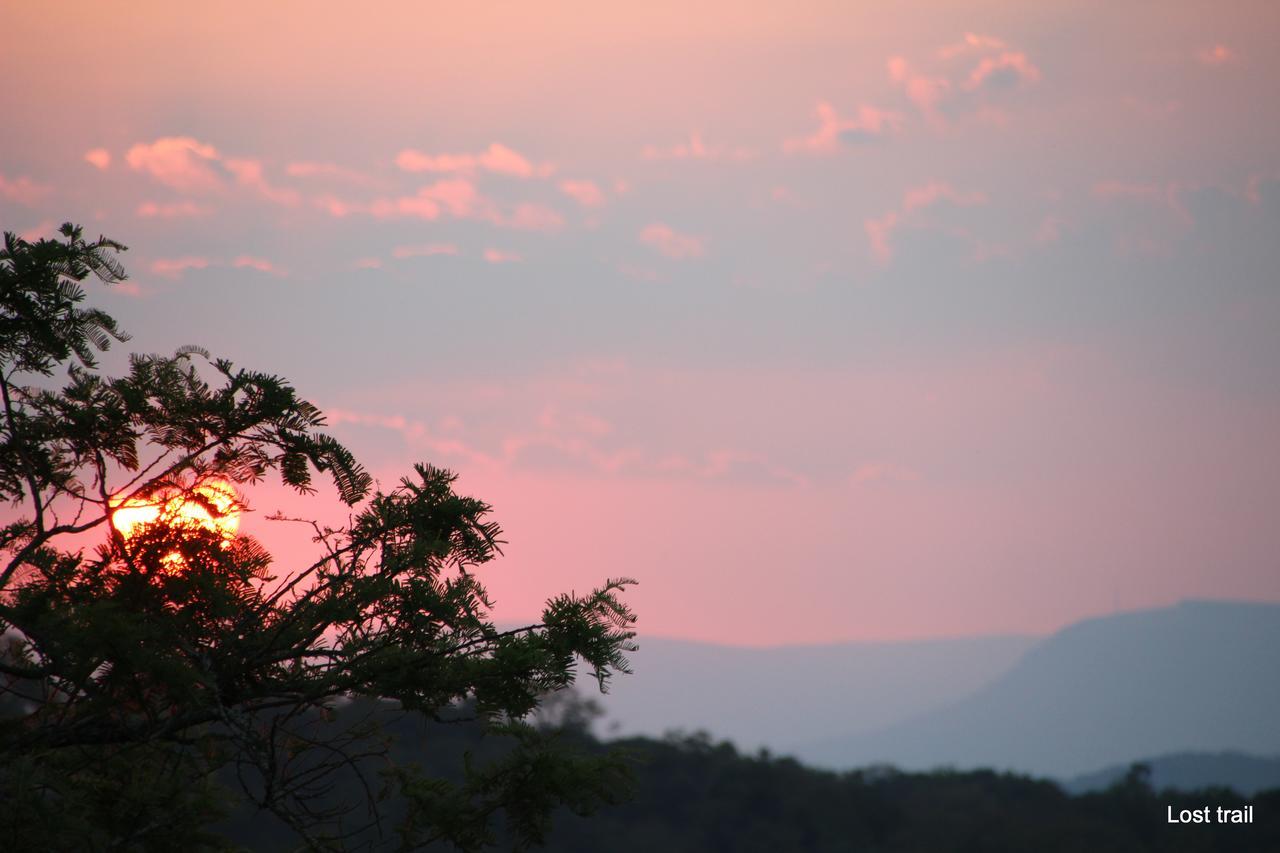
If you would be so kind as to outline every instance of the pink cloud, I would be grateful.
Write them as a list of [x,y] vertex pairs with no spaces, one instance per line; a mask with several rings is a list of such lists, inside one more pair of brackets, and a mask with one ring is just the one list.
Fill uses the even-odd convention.
[[433,184],[421,187],[415,195],[390,198],[379,198],[367,204],[348,203],[332,197],[317,198],[316,203],[333,216],[340,217],[360,212],[382,219],[413,217],[435,221],[446,213],[453,218],[485,221],[496,226],[535,231],[553,231],[563,227],[564,219],[557,211],[540,204],[525,202],[505,207],[478,192],[473,182],[464,176],[442,179]]
[[518,152],[500,143],[492,143],[488,148],[478,154],[447,154],[433,155],[412,149],[403,149],[396,157],[395,162],[398,167],[407,172],[437,172],[470,175],[481,169],[497,174],[523,178],[546,177],[555,171],[554,165],[549,163],[535,164]]
[[905,213],[918,209],[931,206],[941,201],[947,201],[959,206],[972,206],[986,203],[987,199],[984,193],[977,191],[967,193],[956,190],[949,182],[932,181],[925,185],[907,190],[903,197],[902,208]]
[[251,269],[281,277],[287,276],[287,272],[282,268],[278,266],[271,261],[263,258],[245,255],[242,255],[235,258],[232,262],[232,266],[236,268],[244,268]]
[[521,230],[538,231],[555,231],[560,229],[564,223],[563,217],[556,211],[544,205],[526,202],[517,205],[509,216],[500,216],[493,221],[497,224]]
[[210,266],[211,262],[208,258],[196,256],[185,256],[171,259],[156,259],[150,265],[151,272],[164,277],[172,279],[180,278],[187,270],[196,269],[204,269]]
[[285,173],[291,177],[308,178],[327,178],[358,186],[368,186],[375,182],[362,172],[326,162],[299,161],[287,163]]
[[383,265],[382,259],[375,257],[365,257],[356,260],[353,265],[357,269],[381,269]]
[[892,257],[892,234],[897,228],[911,223],[919,211],[944,202],[961,207],[968,207],[985,204],[988,198],[981,191],[963,192],[944,181],[932,181],[919,187],[910,188],[904,193],[899,208],[888,212],[878,218],[869,218],[864,221],[864,228],[873,258],[882,265],[888,264]]
[[20,238],[29,242],[35,242],[39,240],[51,238],[55,233],[57,229],[57,225],[51,220],[45,220],[41,221],[35,226],[18,233]]
[[[457,218],[482,218],[496,215],[492,203],[480,195],[471,181],[465,178],[448,178],[420,188],[414,196],[376,199],[364,208],[376,218],[393,218],[404,216],[433,220],[438,219],[444,211]],[[339,203],[340,216],[358,210],[360,206]]]
[[725,160],[736,162],[744,162],[753,158],[756,154],[748,148],[723,145],[708,145],[704,143],[700,133],[694,132],[687,141],[664,148],[648,144],[642,151],[643,159],[655,161],[668,160],[704,160],[708,161]]
[[605,205],[605,196],[603,192],[594,182],[586,180],[564,180],[558,185],[561,192],[570,197],[584,207],[599,207]]
[[1211,67],[1224,65],[1234,61],[1235,55],[1231,48],[1223,44],[1219,43],[1208,47],[1201,48],[1195,52],[1195,58],[1200,64]]
[[[149,267],[150,271],[156,275],[175,280],[180,278],[189,270],[199,270],[228,265],[224,262],[202,256],[183,256],[174,258],[153,260]],[[280,277],[286,276],[288,272],[268,259],[249,255],[241,255],[234,258],[228,266],[238,269],[250,269]]]
[[386,219],[402,217],[414,217],[429,220],[437,220],[441,213],[441,206],[421,190],[417,196],[404,196],[392,199],[388,198],[375,199],[368,206],[344,202],[337,199],[327,199],[324,203],[324,209],[332,215],[341,218],[356,212],[366,212],[378,219]]
[[833,106],[826,102],[820,102],[816,109],[820,125],[810,136],[788,139],[783,144],[784,151],[793,152],[831,153],[839,149],[842,142],[876,139],[900,129],[903,120],[900,114],[882,110],[866,105],[861,105],[855,118],[841,118]]
[[200,216],[209,213],[208,209],[189,201],[162,203],[149,201],[139,204],[135,212],[139,218],[180,218]]
[[970,91],[982,88],[1010,88],[1032,84],[1041,80],[1041,73],[1022,52],[1005,52],[996,56],[983,58],[971,72],[963,88]]
[[92,148],[84,154],[84,160],[99,170],[104,170],[109,167],[112,159],[110,152],[104,148]]
[[328,422],[335,427],[344,424],[376,427],[395,431],[401,434],[406,442],[445,457],[461,457],[472,465],[489,466],[495,463],[490,456],[474,449],[459,439],[439,437],[426,423],[399,415],[380,415],[337,408],[327,407],[325,412]]
[[936,119],[939,105],[947,97],[953,85],[944,77],[930,76],[913,71],[905,58],[900,56],[889,58],[887,65],[891,79],[902,85],[908,98],[923,115]]
[[631,447],[610,451],[599,446],[598,441],[613,430],[607,421],[587,413],[562,413],[555,406],[544,405],[534,422],[524,428],[515,428],[491,437],[492,450],[484,450],[456,435],[444,435],[462,429],[463,421],[455,416],[444,416],[434,427],[421,420],[399,415],[383,415],[328,407],[326,413],[332,425],[350,424],[376,427],[397,432],[412,446],[425,449],[436,456],[460,460],[473,469],[498,471],[543,464],[549,455],[560,464],[567,462],[583,464],[597,473],[616,474],[640,461],[640,453]]
[[1041,222],[1035,234],[1035,242],[1040,245],[1046,245],[1058,242],[1061,238],[1062,227],[1068,224],[1066,220],[1053,215],[1048,215]]
[[497,264],[519,262],[524,259],[519,254],[494,248],[489,248],[484,251],[484,258],[488,263]]
[[472,155],[429,155],[413,149],[404,149],[396,156],[395,163],[400,169],[410,172],[473,172],[476,164],[476,158]]
[[130,148],[125,157],[126,161],[133,170],[145,172],[162,184],[181,191],[213,191],[222,188],[222,182],[211,166],[220,158],[217,149],[190,137],[162,137],[149,144],[139,143]]
[[867,219],[864,223],[864,229],[867,235],[873,257],[881,264],[887,264],[893,255],[890,240],[893,229],[898,225],[901,216],[895,211],[891,211],[877,219]]
[[53,189],[46,185],[40,184],[26,177],[19,177],[15,179],[8,179],[0,172],[0,197],[27,206],[34,205],[50,193]]
[[1021,90],[1041,81],[1041,71],[1024,52],[1013,48],[997,37],[969,32],[960,42],[941,47],[927,64],[932,69],[922,71],[915,68],[902,56],[891,57],[887,64],[890,79],[901,86],[908,100],[935,125],[945,124],[946,118],[971,113],[1003,119],[1008,117],[992,105],[1005,92]]
[[472,182],[464,178],[442,180],[419,190],[418,196],[439,203],[455,217],[464,218],[482,214],[491,205],[479,193]]
[[132,146],[126,154],[126,161],[132,169],[146,173],[162,184],[183,192],[213,192],[225,190],[227,177],[234,179],[235,185],[251,190],[272,203],[290,206],[296,206],[301,200],[296,190],[274,186],[266,179],[261,161],[249,158],[224,158],[215,147],[189,137],[162,137],[149,144],[141,143]]
[[398,246],[393,249],[392,256],[397,259],[405,259],[417,257],[424,257],[442,255],[456,255],[460,252],[456,245],[445,243],[430,243],[432,244]]
[[792,206],[800,205],[800,201],[796,195],[788,186],[779,184],[773,187],[770,192],[770,199],[777,203]]
[[682,259],[702,256],[705,251],[704,242],[699,238],[677,232],[669,226],[661,222],[648,225],[639,233],[639,241],[669,258]]
[[344,218],[352,213],[359,212],[359,206],[345,201],[331,194],[326,194],[312,199],[312,204],[319,209],[335,218]]
[[487,170],[495,173],[525,178],[540,176],[544,177],[554,171],[554,167],[549,164],[543,164],[536,166],[521,154],[498,143],[494,143],[478,158],[480,165]]
[[[650,399],[648,394],[637,395],[628,365],[615,359],[582,362],[566,375],[536,377],[529,381],[482,386],[468,383],[453,387],[434,385],[428,393],[416,392],[413,396],[434,398],[436,407],[498,407],[503,414],[476,419],[487,426],[466,428],[470,417],[453,415],[440,418],[432,424],[402,414],[382,415],[343,409],[336,419],[328,406],[332,424],[350,423],[395,430],[413,445],[429,448],[440,455],[460,457],[475,468],[509,471],[549,465],[568,470],[583,467],[592,472],[610,476],[627,472],[674,475],[690,482],[740,480],[795,486],[810,485],[809,478],[758,449],[725,445],[719,438],[700,449],[679,450],[661,445],[649,447],[631,443],[630,431],[598,408]],[[649,374],[643,381],[660,383],[667,394],[673,381],[681,388],[688,387],[688,378]],[[384,389],[374,397],[389,403],[405,400],[406,388]],[[706,401],[705,393],[696,393],[695,400]]]
[[614,425],[605,418],[586,412],[566,412],[559,405],[547,404],[542,409],[537,418],[538,427],[550,430],[568,430],[600,438],[614,433]]
[[252,159],[226,159],[225,167],[235,176],[237,184],[252,189],[271,202],[288,206],[293,206],[299,204],[300,196],[294,189],[274,187],[264,178],[262,162]]
[[960,42],[942,47],[938,51],[939,59],[949,59],[976,51],[991,50],[1004,50],[1007,46],[1004,41],[996,37],[966,32]]

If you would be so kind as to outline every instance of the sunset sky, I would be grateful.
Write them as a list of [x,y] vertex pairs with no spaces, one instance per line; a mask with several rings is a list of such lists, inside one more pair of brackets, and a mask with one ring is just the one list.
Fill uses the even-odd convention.
[[[492,503],[510,545],[486,575],[504,621],[532,615],[547,595],[625,574],[642,582],[629,595],[644,634],[755,644],[1048,632],[1082,617],[1202,596],[1280,601],[1280,5],[1272,3],[1052,3],[665,3],[621,4],[4,3],[0,57],[0,226],[35,239],[69,219],[127,244],[128,283],[90,292],[135,338],[123,350],[168,351],[184,343],[290,379],[387,487],[422,459],[461,472],[460,488]],[[242,528],[291,550],[260,516],[279,506],[304,507],[273,486],[251,493]]]

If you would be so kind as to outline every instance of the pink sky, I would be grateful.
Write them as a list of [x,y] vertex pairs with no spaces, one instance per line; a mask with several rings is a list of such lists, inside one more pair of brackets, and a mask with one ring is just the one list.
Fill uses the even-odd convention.
[[[1280,412],[1280,113],[1275,98],[1280,8],[1268,3],[1178,3],[1149,7],[1059,3],[698,5],[368,3],[355,11],[300,3],[247,4],[18,5],[6,12],[0,202],[3,228],[36,237],[68,218],[129,244],[127,285],[95,296],[149,352],[197,342],[240,364],[283,374],[331,414],[332,429],[389,485],[421,458],[461,472],[461,488],[491,502],[511,544],[488,574],[502,621],[528,617],[549,594],[631,574],[642,633],[754,644],[1048,631],[1085,616],[1202,596],[1279,600]],[[300,547],[253,516],[244,524],[290,556]],[[249,499],[263,513],[293,499],[269,488]]]

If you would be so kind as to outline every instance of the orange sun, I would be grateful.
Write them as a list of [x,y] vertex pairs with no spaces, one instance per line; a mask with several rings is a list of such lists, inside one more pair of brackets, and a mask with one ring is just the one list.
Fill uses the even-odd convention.
[[[144,498],[138,497],[125,500],[113,499],[111,521],[127,543],[150,526],[160,524],[173,529],[197,529],[215,532],[228,542],[236,536],[242,506],[233,484],[221,479],[213,478],[201,482],[190,488],[169,487],[161,489]],[[181,569],[185,564],[181,556],[175,552],[165,557],[162,561],[171,572]]]

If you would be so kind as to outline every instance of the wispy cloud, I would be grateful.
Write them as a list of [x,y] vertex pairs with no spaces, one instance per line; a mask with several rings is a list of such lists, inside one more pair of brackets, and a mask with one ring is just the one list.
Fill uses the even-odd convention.
[[500,143],[495,142],[482,152],[457,154],[431,154],[409,148],[401,150],[395,159],[396,166],[407,172],[429,172],[471,175],[481,170],[496,174],[522,178],[547,177],[556,171],[553,163],[535,163],[520,153]]
[[209,269],[216,267],[239,269],[247,269],[265,273],[281,278],[288,274],[286,270],[269,259],[248,255],[237,256],[229,262],[221,261],[204,256],[189,255],[172,258],[162,258],[153,260],[148,267],[153,274],[173,280],[181,279],[188,271]]
[[193,217],[209,214],[209,209],[191,201],[187,200],[178,202],[162,202],[147,201],[140,203],[135,210],[136,215],[141,218],[151,219],[152,218],[169,219]]
[[513,263],[522,261],[523,257],[517,253],[493,248],[487,248],[484,252],[484,259],[491,264],[496,264]]
[[57,226],[52,220],[46,219],[41,221],[33,227],[24,230],[18,233],[20,238],[29,242],[34,242],[43,239],[53,238],[57,230]]
[[110,165],[112,161],[112,155],[106,148],[94,148],[85,152],[84,157],[85,161],[100,170],[106,170]]
[[655,222],[642,229],[639,235],[639,242],[672,259],[684,259],[702,256],[705,252],[705,245],[702,239],[691,235],[678,232],[665,223]]
[[1225,65],[1234,61],[1236,57],[1234,51],[1225,44],[1218,43],[1213,45],[1201,48],[1195,51],[1194,57],[1201,65],[1212,67]]
[[899,208],[889,211],[877,218],[869,218],[864,221],[864,230],[868,238],[870,250],[874,259],[882,265],[888,264],[893,257],[892,238],[896,230],[915,221],[917,212],[941,203],[962,207],[968,207],[985,204],[987,200],[986,195],[979,191],[964,192],[943,181],[932,181],[923,185],[911,188],[904,193]]
[[1038,68],[1021,52],[1006,51],[993,56],[984,57],[972,70],[964,85],[965,90],[972,91],[980,89],[1010,89],[1035,83],[1041,79],[1041,74]]
[[571,198],[582,206],[590,208],[603,206],[606,200],[604,192],[594,182],[587,180],[565,180],[560,182],[559,188],[562,193]]
[[0,197],[26,206],[34,205],[52,192],[52,187],[37,182],[24,176],[11,179],[0,173]]
[[449,177],[421,187],[412,195],[380,197],[368,202],[348,202],[333,196],[323,196],[313,200],[316,205],[334,217],[340,218],[356,214],[366,214],[378,219],[416,218],[432,221],[445,217],[483,221],[496,226],[531,231],[555,231],[564,226],[564,218],[558,211],[543,204],[531,202],[501,203],[481,193],[473,181],[465,177]]
[[806,136],[787,139],[782,146],[786,152],[833,153],[846,144],[864,142],[881,138],[900,129],[902,124],[902,118],[900,114],[865,105],[859,107],[856,116],[849,118],[842,118],[831,104],[821,101],[816,108],[819,125],[813,132]]
[[706,144],[699,132],[693,132],[687,140],[668,146],[646,145],[641,154],[643,159],[652,161],[673,160],[690,160],[744,162],[755,158],[755,152],[746,147],[723,144]]
[[939,58],[946,60],[976,52],[1005,50],[1008,46],[1003,40],[997,37],[970,32],[966,32],[959,41],[939,48],[937,52]]
[[997,37],[969,32],[958,42],[939,48],[932,59],[926,59],[922,69],[903,56],[893,56],[886,62],[890,79],[901,87],[906,97],[925,118],[937,125],[970,112],[991,108],[1013,93],[1027,89],[1042,80],[1042,73],[1027,54]]
[[125,155],[125,160],[132,169],[148,174],[157,181],[175,190],[205,192],[223,189],[223,182],[213,167],[221,158],[216,148],[190,137],[161,137],[150,143],[139,143],[131,147]]
[[297,206],[302,198],[295,189],[275,185],[266,178],[263,164],[258,158],[226,157],[214,146],[186,136],[158,138],[152,142],[135,144],[126,152],[125,159],[131,169],[146,174],[159,183],[182,193],[208,194],[225,192],[233,186],[241,187],[274,204]]
[[287,271],[273,262],[264,258],[246,255],[242,255],[233,259],[231,266],[240,269],[250,269],[280,277],[287,276]]
[[448,243],[430,243],[418,245],[404,245],[395,247],[392,252],[392,256],[397,259],[404,259],[445,255],[453,256],[458,254],[459,250],[456,245]]
[[356,186],[372,186],[377,182],[368,175],[360,171],[328,162],[304,161],[297,161],[286,164],[285,172],[289,177],[303,178],[326,179]]
[[264,176],[262,163],[254,159],[226,159],[225,167],[234,175],[237,183],[254,191],[262,197],[274,203],[289,206],[297,205],[301,199],[299,193],[294,189],[275,186],[268,182]]
[[151,262],[149,268],[152,273],[170,279],[179,279],[189,270],[198,270],[208,268],[212,262],[208,258],[200,256],[184,256],[176,258],[158,259]]

